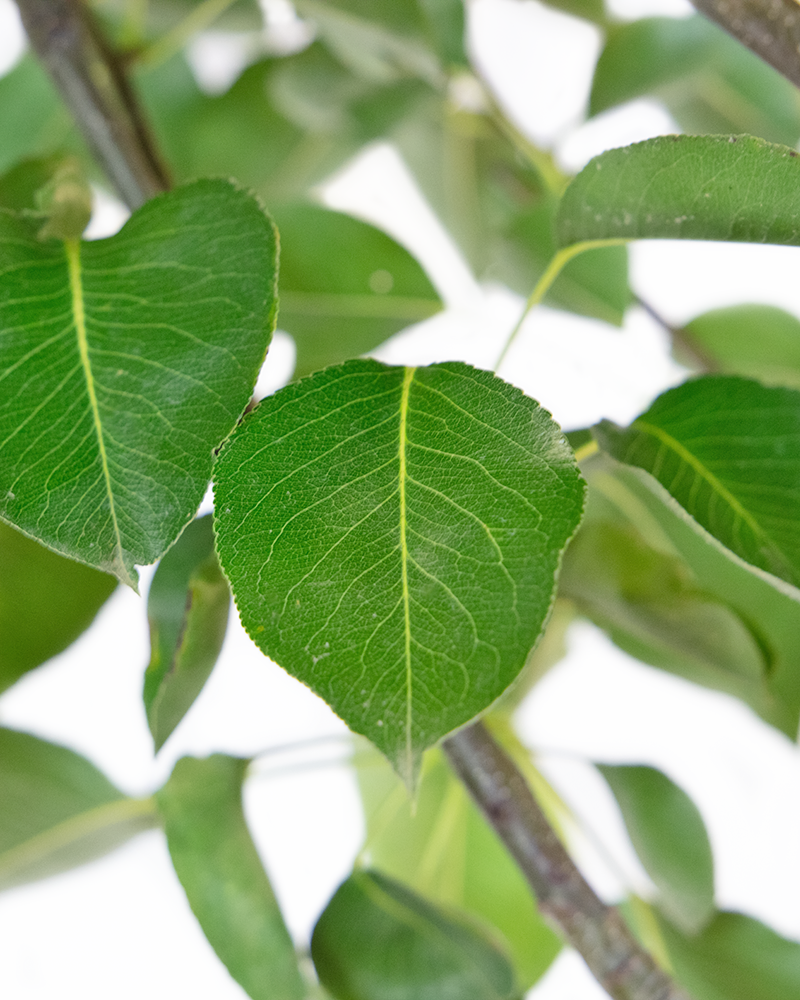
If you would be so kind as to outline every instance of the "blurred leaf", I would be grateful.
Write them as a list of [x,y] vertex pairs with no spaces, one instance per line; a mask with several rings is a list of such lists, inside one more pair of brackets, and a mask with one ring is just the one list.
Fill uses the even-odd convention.
[[296,377],[368,352],[398,331],[439,311],[442,303],[423,270],[409,252],[377,228],[343,214],[314,205],[297,203],[274,208],[273,214],[280,233],[281,246],[279,326],[291,334],[297,346]]
[[[713,310],[696,317],[680,331],[681,339],[686,339],[695,352],[708,359],[713,370],[757,378],[765,383],[800,389],[800,319],[774,306],[762,305],[741,305]],[[678,342],[676,353],[681,350]]]
[[683,130],[694,133],[748,133],[772,141],[794,146],[800,136],[800,108],[794,87],[776,71],[710,21],[700,16],[686,18],[646,18],[613,28],[598,62],[593,81],[590,109],[592,115],[619,104],[650,94],[662,100]]
[[241,799],[241,787],[249,761],[217,754],[205,759],[185,757],[178,761],[167,784],[157,794],[158,809],[162,814],[171,858],[191,907],[212,947],[231,974],[253,1000],[302,1000],[305,994],[293,945],[273,891],[246,825]]
[[153,801],[127,798],[89,761],[69,749],[17,731],[0,727],[0,890],[53,875],[104,855],[140,832],[158,824]]
[[151,658],[145,675],[144,702],[156,752],[160,749],[191,706],[208,678],[220,653],[226,632],[230,602],[230,592],[216,556],[211,514],[191,522],[176,543],[162,559],[153,578],[148,595],[148,617],[150,626]]
[[560,940],[539,915],[530,888],[500,840],[472,802],[463,785],[453,775],[439,749],[427,754],[417,795],[413,803],[404,785],[376,753],[366,760],[357,772],[367,823],[365,853],[371,866],[402,882],[434,903],[464,910],[498,930],[509,946],[521,987],[528,988],[542,976],[562,947]]
[[662,931],[676,975],[689,991],[694,1000],[795,1000],[800,994],[800,943],[785,938],[755,919],[738,913],[720,912],[697,936],[683,936],[666,921],[660,921]]
[[[404,76],[416,77],[431,83],[442,84],[444,79],[429,33],[430,24],[416,0],[394,0],[390,3],[375,3],[371,0],[296,0],[295,5],[300,13],[314,24],[318,35],[342,63],[356,75],[369,80],[386,83]],[[430,0],[438,7],[447,0]]]
[[685,561],[699,590],[729,606],[749,628],[762,650],[769,669],[760,684],[745,684],[733,674],[719,671],[693,672],[692,679],[713,688],[734,694],[745,701],[766,720],[794,740],[800,719],[800,649],[796,640],[800,631],[800,602],[776,589],[770,579],[758,575],[711,539],[686,512],[674,502],[664,488],[646,472],[634,467],[620,465],[599,454],[584,466],[591,485],[587,519],[616,517],[622,524],[641,532],[649,546]]
[[601,520],[587,520],[567,550],[560,578],[559,594],[575,601],[582,612],[610,635],[616,644],[641,660],[699,682],[717,684],[744,697],[763,697],[770,666],[761,639],[734,607],[701,589],[685,564],[678,559],[647,546],[633,528]]
[[633,845],[645,869],[659,891],[657,904],[668,919],[687,934],[698,934],[710,919],[714,909],[714,874],[711,847],[701,815],[687,794],[660,771],[650,767],[597,765],[610,787],[619,805]]
[[693,239],[800,245],[800,152],[748,136],[674,136],[656,138],[604,153],[592,160],[571,183],[561,199],[557,222],[557,243],[562,247],[585,241],[612,239]]
[[518,676],[549,615],[561,552],[581,519],[584,485],[558,427],[538,404],[495,376],[458,362],[421,368],[388,367],[373,361],[352,361],[301,380],[262,400],[226,443],[215,468],[215,524],[219,557],[232,587],[243,624],[260,649],[322,696],[349,726],[372,740],[409,784],[414,784],[423,750],[488,707]]
[[4,138],[0,147],[0,172],[4,172],[21,159],[42,156],[58,148],[72,129],[71,121],[45,71],[32,56],[26,55],[12,71],[0,79],[0,134]]
[[36,193],[51,180],[56,170],[65,158],[63,154],[53,154],[45,157],[23,160],[0,177],[0,206],[16,212],[36,209]]
[[603,27],[607,27],[608,21],[603,0],[544,0],[547,6],[595,23]]
[[276,239],[273,225],[253,199],[226,181],[199,181],[153,199],[136,212],[116,236],[93,242],[38,240],[36,223],[0,210],[2,329],[0,333],[0,517],[55,550],[104,570],[135,587],[135,564],[150,564],[170,546],[197,509],[210,477],[215,448],[231,430],[249,399],[271,335],[275,311]]
[[600,445],[616,459],[649,471],[703,528],[742,559],[794,585],[800,584],[800,393],[794,390],[762,386],[753,380],[724,376],[696,378],[660,395],[650,408],[625,430],[605,420],[593,430]]
[[100,608],[115,589],[117,582],[115,578],[58,555],[0,522],[0,692],[9,687],[25,673],[64,650],[90,625]]
[[92,5],[103,18],[105,28],[110,36],[117,38],[119,44],[137,46],[147,39],[159,36],[176,29],[190,18],[199,24],[198,31],[212,26],[215,30],[238,31],[256,31],[263,28],[264,20],[258,0],[234,0],[226,4],[221,0],[147,0],[133,3],[129,0],[92,0]]
[[465,0],[417,0],[419,7],[426,18],[430,37],[445,67],[467,67],[471,64],[465,48],[466,38]]
[[311,944],[312,957],[321,982],[337,1000],[516,1000],[520,995],[514,980],[514,969],[502,949],[478,927],[452,913],[435,906],[402,885],[374,871],[357,871],[338,888],[315,927]]

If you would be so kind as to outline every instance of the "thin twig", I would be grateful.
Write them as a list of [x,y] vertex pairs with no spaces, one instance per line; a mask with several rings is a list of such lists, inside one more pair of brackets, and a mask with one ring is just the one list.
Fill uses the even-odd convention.
[[679,327],[670,323],[648,302],[635,294],[635,302],[659,325],[668,333],[675,348],[685,356],[687,365],[695,368],[702,372],[714,372],[719,371],[719,366],[715,358],[706,351],[700,343],[683,327]]
[[536,895],[540,911],[581,955],[598,981],[614,1000],[689,1000],[688,996],[658,967],[650,954],[640,946],[616,909],[603,903],[582,876],[553,831],[516,766],[483,726],[479,723],[457,733],[443,744],[451,764],[517,863]]
[[169,179],[161,163],[131,87],[124,73],[108,47],[87,6],[78,0],[17,0],[23,23],[32,46],[49,72],[83,134],[88,146],[123,200],[133,210],[155,194],[169,187]]

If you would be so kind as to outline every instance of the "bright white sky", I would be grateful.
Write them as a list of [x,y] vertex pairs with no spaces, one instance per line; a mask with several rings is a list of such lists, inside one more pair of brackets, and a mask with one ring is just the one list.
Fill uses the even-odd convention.
[[[139,694],[149,653],[143,599],[120,587],[91,630],[72,649],[22,681],[0,699],[1,722],[62,742],[86,754],[130,793],[146,794],[165,779],[178,756],[223,751],[250,756],[262,749],[331,735],[332,741],[268,757],[247,790],[247,812],[293,933],[303,941],[337,883],[347,874],[363,837],[360,809],[352,775],[337,762],[346,751],[345,729],[320,700],[261,655],[234,621],[212,681],[155,762]],[[520,710],[519,725],[528,743],[542,751],[541,766],[574,809],[589,835],[576,834],[576,846],[586,873],[604,896],[616,899],[626,885],[646,892],[647,881],[630,849],[610,794],[585,760],[654,763],[692,793],[709,827],[715,851],[719,905],[752,914],[800,940],[800,795],[800,757],[796,747],[735,701],[632,662],[589,625],[577,625],[571,633],[569,656],[541,682]],[[243,995],[205,943],[172,872],[162,836],[151,832],[94,865],[0,896],[0,995],[22,1000],[106,1000],[243,999]],[[595,29],[528,0],[473,0],[471,37],[477,59],[520,125],[572,170],[605,148],[676,130],[665,110],[654,102],[640,102],[580,125],[599,39]],[[504,290],[479,287],[422,200],[394,151],[381,145],[370,150],[326,188],[326,201],[379,222],[419,254],[449,304],[446,313],[400,335],[375,353],[384,360],[410,365],[457,358],[490,368],[521,309],[521,299]],[[623,331],[542,308],[530,318],[500,373],[543,403],[566,428],[583,426],[605,416],[625,423],[683,374],[669,357],[663,333],[634,309]],[[797,249],[651,242],[632,247],[633,287],[669,319],[679,323],[708,308],[745,301],[775,302],[800,316]],[[528,1000],[595,1000],[604,996],[576,956],[564,952]],[[13,63],[22,45],[11,0],[0,0],[0,73]],[[620,17],[689,13],[686,0],[613,0]],[[260,385],[265,390],[281,385],[291,367],[292,342],[278,335]],[[194,49],[212,74],[225,74],[232,40],[209,38]],[[111,204],[99,222],[98,234],[122,221]]]

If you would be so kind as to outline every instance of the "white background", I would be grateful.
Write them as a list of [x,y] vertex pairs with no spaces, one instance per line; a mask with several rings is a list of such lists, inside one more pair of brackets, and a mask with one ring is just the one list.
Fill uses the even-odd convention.
[[[320,910],[352,864],[364,831],[352,774],[340,763],[347,753],[346,730],[321,701],[258,652],[234,619],[214,677],[156,761],[141,704],[142,673],[149,657],[144,599],[121,587],[80,642],[0,697],[1,722],[62,742],[87,755],[127,792],[146,795],[164,781],[178,756],[221,751],[245,755],[288,744],[312,743],[267,755],[245,794],[248,816],[294,935],[305,942]],[[631,850],[612,799],[586,760],[654,763],[690,792],[707,822],[715,853],[718,905],[755,915],[788,936],[800,939],[800,759],[796,747],[737,702],[633,662],[588,624],[578,624],[570,633],[569,654],[538,686],[519,711],[520,729],[543,769],[576,812],[575,848],[588,876],[607,899],[619,898],[628,887],[647,894],[648,883]],[[205,943],[170,867],[162,835],[153,831],[91,866],[0,895],[0,996],[23,1000],[79,997],[83,1000],[171,1000],[182,997],[240,1000],[245,997]],[[517,123],[572,171],[604,149],[676,129],[665,110],[655,102],[639,102],[581,124],[600,39],[596,29],[527,0],[473,0],[470,36],[475,57]],[[490,369],[523,304],[507,290],[478,287],[391,148],[376,145],[326,187],[324,200],[382,224],[423,259],[449,307],[445,313],[398,336],[374,354],[385,361],[414,364],[459,358]],[[625,423],[684,374],[670,358],[663,333],[640,310],[631,310],[623,331],[542,308],[530,317],[500,373],[542,402],[568,430],[608,417]],[[772,302],[800,315],[799,253],[796,249],[650,242],[632,247],[632,286],[670,321],[679,323],[708,308],[741,302]],[[576,956],[565,951],[529,996],[538,1000],[588,1000],[604,996]],[[223,87],[241,49],[235,38],[208,35],[192,48],[196,70],[209,87]],[[14,64],[23,43],[11,0],[0,0],[0,72]],[[292,367],[292,344],[278,334],[261,381],[264,392],[279,387]],[[691,12],[684,0],[615,0],[613,8],[622,17]],[[95,235],[112,230],[125,216],[106,198]],[[279,19],[287,14],[278,2],[269,5]]]

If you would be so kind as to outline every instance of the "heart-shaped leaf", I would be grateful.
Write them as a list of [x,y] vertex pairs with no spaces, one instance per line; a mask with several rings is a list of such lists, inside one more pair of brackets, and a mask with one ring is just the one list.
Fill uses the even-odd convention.
[[228,970],[253,1000],[302,1000],[306,995],[292,942],[278,904],[245,822],[241,799],[242,784],[249,761],[217,754],[205,759],[185,757],[178,761],[168,782],[155,796],[164,824],[171,858],[191,907],[209,941]]
[[565,247],[579,242],[612,239],[688,239],[800,245],[800,152],[748,136],[696,136],[676,135],[661,137],[603,153],[591,161],[566,189],[558,212],[557,231],[559,246]]
[[336,1000],[438,1000],[467,997],[471,1000],[515,1000],[519,995],[513,969],[505,953],[482,929],[428,902],[398,882],[372,871],[357,871],[338,888],[315,927],[311,943],[312,957],[321,982]]
[[0,691],[6,689],[25,673],[59,653],[73,642],[91,623],[99,609],[118,585],[115,578],[60,556],[4,524],[0,523]]
[[422,751],[487,708],[515,679],[540,634],[550,610],[560,555],[581,518],[584,488],[572,454],[556,424],[538,404],[491,374],[457,363],[420,368],[391,368],[372,361],[352,361],[297,382],[262,401],[225,445],[215,471],[215,513],[219,555],[247,631],[262,650],[321,695],[354,730],[367,736],[387,755],[406,782],[413,783]]
[[199,181],[152,200],[135,213],[116,237],[96,242],[37,240],[38,223],[0,210],[0,517],[58,552],[112,573],[135,587],[135,564],[151,564],[171,545],[197,509],[210,477],[215,449],[235,425],[248,400],[271,337],[275,309],[276,241],[272,224],[252,198],[226,181]]
[[0,728],[0,890],[52,875],[99,857],[120,845],[136,834],[158,824],[153,801],[127,798],[90,762],[73,751],[25,733]]
[[211,516],[207,515],[192,522],[161,561],[153,578],[148,595],[148,618],[150,626],[151,658],[145,675],[144,702],[156,752],[160,749],[191,706],[208,678],[220,653],[226,632],[230,602],[230,592],[216,556]]
[[602,447],[621,462],[640,467],[653,475],[685,510],[716,539],[747,562],[798,587],[800,581],[800,391],[764,386],[754,381],[735,377],[714,376],[695,379],[662,394],[647,411],[624,430],[605,420],[593,430]]

